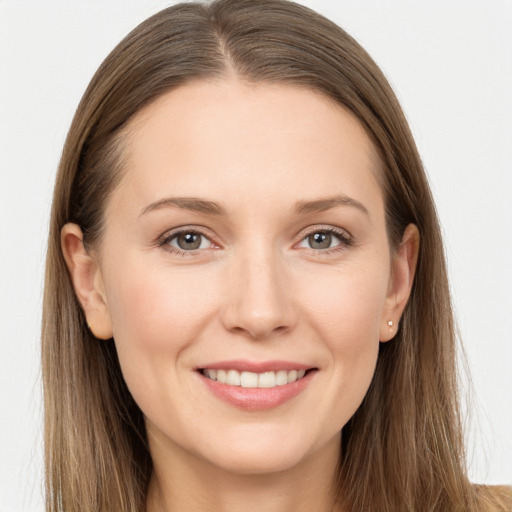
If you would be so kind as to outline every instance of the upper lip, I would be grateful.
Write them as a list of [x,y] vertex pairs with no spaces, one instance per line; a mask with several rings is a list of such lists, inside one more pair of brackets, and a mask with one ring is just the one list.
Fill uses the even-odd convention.
[[315,367],[311,365],[290,361],[281,360],[257,361],[242,360],[238,359],[236,360],[230,360],[207,363],[196,368],[198,370],[204,369],[227,370],[232,369],[240,372],[247,371],[257,373],[262,373],[271,371],[288,370],[307,370]]

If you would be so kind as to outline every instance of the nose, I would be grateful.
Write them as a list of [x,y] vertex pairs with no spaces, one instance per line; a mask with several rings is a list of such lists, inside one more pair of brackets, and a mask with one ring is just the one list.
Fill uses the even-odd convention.
[[242,334],[256,340],[268,339],[291,330],[297,321],[296,309],[292,299],[293,290],[283,261],[275,254],[270,251],[260,250],[238,258],[229,266],[228,277],[225,283],[225,304],[221,315],[224,326],[229,331]]

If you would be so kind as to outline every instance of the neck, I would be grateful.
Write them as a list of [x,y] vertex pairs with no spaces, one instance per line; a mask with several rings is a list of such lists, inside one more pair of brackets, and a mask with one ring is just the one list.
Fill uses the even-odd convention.
[[340,437],[336,436],[331,442],[293,467],[275,472],[252,474],[241,474],[226,470],[175,448],[170,458],[153,454],[154,470],[150,484],[147,503],[147,512],[175,512],[185,510],[192,512],[232,512],[236,511],[253,512],[264,510],[268,512],[331,512],[339,510],[335,504],[337,481],[337,471],[340,448]]

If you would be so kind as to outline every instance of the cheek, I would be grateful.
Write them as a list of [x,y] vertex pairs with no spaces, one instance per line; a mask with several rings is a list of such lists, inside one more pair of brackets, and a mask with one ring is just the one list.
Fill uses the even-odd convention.
[[378,341],[382,318],[387,296],[388,274],[379,264],[372,268],[369,264],[363,268],[348,267],[343,269],[333,269],[331,273],[317,274],[302,286],[302,297],[301,301],[316,330],[324,335],[333,344],[332,348],[343,348],[356,351],[367,342],[374,342]]
[[119,343],[136,345],[143,349],[167,350],[176,351],[182,345],[188,343],[196,330],[200,328],[212,305],[212,296],[203,290],[200,273],[170,272],[169,269],[155,267],[149,269],[147,264],[130,265],[125,278],[118,272],[113,273],[111,282],[117,284],[109,293],[109,308],[113,322],[114,336]]
[[[210,321],[214,297],[202,290],[203,281],[200,274],[172,272],[165,268],[144,264],[121,262],[109,275],[107,293],[116,347],[121,367],[126,383],[137,401],[145,402],[148,396],[159,397],[163,382],[171,385],[173,380],[179,379],[179,375],[171,369],[180,365],[182,352],[196,340],[204,327]],[[169,365],[162,365],[162,361],[166,361]]]
[[386,273],[368,269],[358,272],[337,272],[324,281],[316,279],[315,293],[309,293],[308,312],[311,330],[319,335],[328,349],[328,366],[332,376],[325,391],[325,399],[322,404],[326,415],[330,412],[332,432],[338,431],[353,415],[361,403],[372,380],[378,355],[380,329],[385,302],[388,281]]

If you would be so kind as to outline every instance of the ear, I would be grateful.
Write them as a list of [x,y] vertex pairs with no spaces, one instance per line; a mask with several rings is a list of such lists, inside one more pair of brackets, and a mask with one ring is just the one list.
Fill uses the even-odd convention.
[[109,339],[113,337],[112,324],[102,275],[97,260],[84,248],[82,231],[78,225],[68,222],[61,230],[61,247],[71,278],[75,292],[85,314],[89,328],[96,338],[103,339]]
[[402,241],[393,259],[390,279],[383,317],[381,321],[380,336],[380,341],[385,342],[391,340],[396,334],[401,316],[409,298],[413,283],[418,258],[420,238],[418,228],[413,224],[409,224],[406,228],[403,235]]

